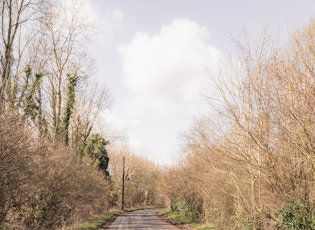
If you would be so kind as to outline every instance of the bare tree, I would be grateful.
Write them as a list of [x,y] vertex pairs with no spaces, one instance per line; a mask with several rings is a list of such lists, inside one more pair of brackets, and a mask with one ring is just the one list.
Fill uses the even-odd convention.
[[11,0],[5,0],[1,2],[0,10],[0,15],[1,19],[0,23],[1,29],[1,40],[0,44],[1,48],[0,56],[1,62],[1,82],[0,93],[2,104],[6,101],[13,100],[15,95],[13,95],[15,86],[18,82],[20,61],[21,57],[23,54],[23,42],[25,42],[22,34],[25,30],[29,24],[32,24],[32,20],[35,20],[35,16],[39,8],[45,1],[39,0],[19,0],[15,1]]
[[[183,152],[187,154],[185,158],[165,175],[165,190],[174,207],[188,208],[188,214],[195,218],[196,207],[202,215],[201,221],[209,221],[215,225],[238,229],[246,227],[253,229],[273,229],[277,224],[280,229],[290,226],[297,228],[302,225],[304,229],[311,228],[312,223],[306,220],[302,223],[298,216],[304,216],[313,218],[314,182],[315,178],[314,169],[314,124],[315,117],[314,108],[314,49],[315,25],[312,21],[292,36],[292,42],[285,48],[279,48],[265,31],[258,44],[252,46],[248,40],[246,34],[242,42],[235,42],[239,55],[237,61],[233,61],[230,69],[224,74],[213,80],[221,96],[217,99],[222,103],[218,106],[217,100],[212,108],[217,108],[217,117],[212,115],[197,122],[195,126],[186,137]],[[211,210],[220,215],[220,221],[216,223],[217,218]],[[213,104],[213,99],[208,96],[209,104]],[[306,204],[304,209],[297,203]],[[287,203],[292,201],[298,202],[292,205]],[[291,216],[284,216],[289,210]],[[231,222],[231,217],[235,218],[235,222]]]
[[118,148],[113,147],[109,152],[110,161],[109,170],[113,184],[112,193],[115,194],[117,207],[121,203],[120,196],[121,198],[122,170],[122,166],[123,156],[126,160],[125,165],[125,208],[138,207],[143,207],[150,206],[163,205],[164,201],[162,194],[159,189],[159,178],[161,174],[161,171],[159,167],[151,161],[139,156],[132,154],[128,149],[124,148]]
[[51,135],[55,140],[61,132],[61,125],[63,118],[64,110],[66,107],[65,96],[67,80],[67,75],[76,76],[78,84],[89,76],[89,60],[86,55],[84,48],[84,44],[91,30],[91,25],[85,22],[81,16],[82,5],[77,2],[73,2],[73,5],[67,5],[65,1],[64,3],[55,3],[51,5],[49,12],[45,12],[45,15],[42,20],[42,33],[45,41],[43,51],[47,56],[47,64],[44,66],[47,79],[44,84],[45,90],[48,94],[46,98],[49,107],[47,116],[51,126]]

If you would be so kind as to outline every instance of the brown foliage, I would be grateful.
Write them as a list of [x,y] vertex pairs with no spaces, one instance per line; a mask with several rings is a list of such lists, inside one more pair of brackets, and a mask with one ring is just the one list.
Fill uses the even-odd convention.
[[107,196],[109,187],[102,173],[98,171],[87,163],[83,159],[76,157],[74,153],[70,150],[60,146],[40,145],[32,138],[31,133],[18,118],[1,116],[1,121],[0,136],[0,154],[1,158],[0,173],[0,191],[1,195],[0,210],[1,216],[0,225],[6,226],[7,225],[30,229],[55,229],[72,224],[75,222],[84,220],[95,214],[102,212],[108,208],[107,201]]
[[125,164],[125,207],[128,208],[141,207],[156,206],[160,206],[164,204],[164,200],[159,189],[159,183],[161,175],[161,170],[156,164],[149,160],[139,156],[135,155],[126,149],[112,148],[109,155],[110,159],[109,171],[111,176],[113,193],[117,196],[115,205],[121,208],[121,198],[122,176],[122,168],[123,156],[126,159]]
[[[196,123],[193,129],[186,137],[183,152],[187,154],[183,161],[169,170],[165,177],[165,190],[171,201],[181,198],[185,198],[193,217],[197,219],[230,229],[241,229],[246,227],[252,229],[272,229],[276,227],[277,211],[290,201],[305,201],[311,204],[314,199],[315,179],[314,167],[315,115],[314,107],[315,101],[314,57],[315,51],[314,39],[315,35],[315,24],[313,20],[308,25],[292,36],[292,42],[287,49],[276,47],[265,31],[258,44],[252,47],[245,36],[245,42],[236,42],[239,55],[239,62],[228,71],[226,76],[214,79],[214,83],[220,95],[217,99],[221,102],[220,106],[213,106],[217,111],[217,116],[202,119]],[[203,200],[199,204],[199,214],[195,215],[194,202],[189,199],[193,196]],[[209,103],[213,102],[210,98]]]
[[[107,179],[84,157],[83,150],[101,111],[109,105],[107,89],[101,90],[96,87],[91,87],[87,80],[92,74],[91,61],[87,56],[84,44],[90,35],[92,27],[86,20],[81,17],[82,4],[76,1],[71,9],[66,7],[66,3],[47,0],[19,0],[15,1],[0,1],[0,25],[2,29],[0,47],[0,54],[3,60],[0,66],[0,210],[0,229],[9,227],[25,229],[55,229],[85,220],[91,216],[108,208],[107,202],[109,187]],[[78,85],[74,82],[67,87],[67,75],[77,79]],[[66,143],[61,143],[60,135],[66,139]],[[68,144],[68,132],[71,138]],[[77,94],[82,95],[81,100]]]

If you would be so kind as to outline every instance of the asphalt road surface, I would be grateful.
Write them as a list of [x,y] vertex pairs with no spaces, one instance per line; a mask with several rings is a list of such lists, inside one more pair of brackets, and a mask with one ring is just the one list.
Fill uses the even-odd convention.
[[156,215],[156,212],[160,211],[162,209],[144,209],[146,210],[141,210],[130,212],[125,213],[117,217],[115,221],[109,226],[104,229],[127,230],[139,230],[143,229],[152,230],[173,230],[180,229],[175,226],[162,220],[161,218]]

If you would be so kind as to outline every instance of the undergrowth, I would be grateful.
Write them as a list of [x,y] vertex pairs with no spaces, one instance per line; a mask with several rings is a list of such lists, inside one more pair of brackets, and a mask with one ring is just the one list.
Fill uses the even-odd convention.
[[175,222],[180,225],[187,225],[193,228],[193,229],[200,230],[213,230],[213,228],[209,226],[204,225],[200,223],[198,223],[191,219],[183,216],[175,212],[173,212],[168,210],[164,210],[160,212],[160,214],[172,220],[172,222]]
[[115,216],[120,214],[124,212],[125,211],[120,210],[117,210],[113,211],[107,212],[101,215],[96,217],[85,223],[81,226],[77,228],[74,229],[76,230],[97,230],[103,227],[109,220]]

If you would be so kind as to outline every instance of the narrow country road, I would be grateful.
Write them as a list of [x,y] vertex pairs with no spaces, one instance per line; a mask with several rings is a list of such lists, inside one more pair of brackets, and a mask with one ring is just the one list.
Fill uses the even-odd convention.
[[104,229],[127,230],[139,230],[143,229],[152,230],[176,230],[180,229],[162,220],[156,215],[156,212],[160,211],[162,209],[144,209],[146,210],[141,210],[125,213],[122,215],[117,217],[117,219],[109,226]]

